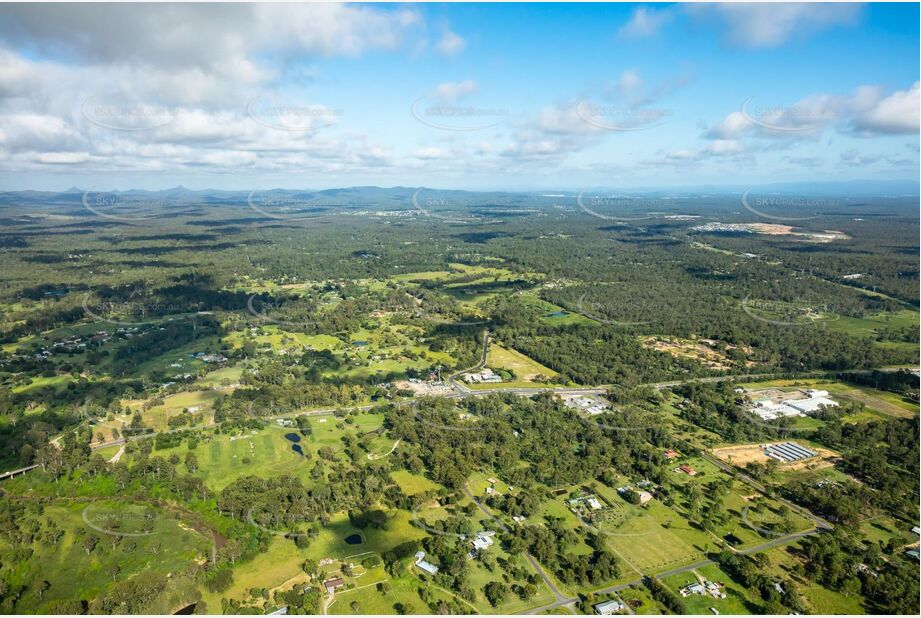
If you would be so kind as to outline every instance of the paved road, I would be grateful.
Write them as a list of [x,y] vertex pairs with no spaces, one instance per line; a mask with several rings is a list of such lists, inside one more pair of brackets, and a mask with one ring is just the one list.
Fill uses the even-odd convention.
[[[805,537],[818,534],[821,530],[812,530],[804,532],[796,533],[766,542],[737,552],[743,555],[754,554],[781,545],[793,542]],[[694,563],[649,575],[658,579],[665,578],[708,566],[716,562],[711,559],[706,559]],[[561,606],[570,605],[578,601],[578,597],[558,599],[555,603],[519,612],[519,614],[535,614],[554,609]],[[608,587],[593,591],[596,594],[607,594],[620,592],[632,586],[643,584],[645,576],[629,582]]]
[[[792,374],[785,372],[746,374],[731,374],[716,376],[710,376],[674,381],[651,382],[638,385],[652,387],[659,390],[692,383],[717,383],[727,381],[745,381],[775,379],[798,379],[832,377],[840,373],[848,373],[864,375],[873,371],[894,372],[903,369],[899,367],[888,367],[872,370],[830,371],[814,371]],[[528,395],[544,392],[552,392],[562,394],[603,394],[616,386],[609,384],[604,384],[588,387],[564,387],[546,386],[524,387],[505,387],[499,386],[490,388],[478,389],[463,388],[463,394],[478,396],[499,393],[508,393]]]
[[[701,451],[700,456],[704,459],[715,465],[725,472],[733,476],[763,494],[768,494],[768,489],[762,484],[743,472],[707,453]],[[812,520],[816,527],[821,530],[829,530],[833,529],[833,525],[826,520],[814,514],[810,511],[776,494],[772,494],[773,498],[809,519]]]
[[[456,399],[470,397],[477,397],[500,393],[507,393],[528,396],[546,392],[576,395],[603,394],[614,385],[601,385],[590,387],[497,387],[486,389],[474,390],[454,379],[459,375],[468,371],[474,371],[485,365],[488,352],[489,338],[489,330],[484,330],[484,344],[480,361],[473,367],[456,372],[449,377],[448,382],[458,391],[443,397]],[[651,386],[657,389],[662,389],[694,382],[709,383],[726,381],[762,379],[779,377],[790,374],[763,373],[753,374],[714,376],[677,381],[646,383],[640,386]],[[381,404],[369,404],[347,408],[328,408],[299,413],[290,413],[259,418],[269,421],[300,416],[331,416],[337,412],[370,410]],[[199,425],[188,427],[181,427],[159,432],[151,432],[129,436],[96,445],[93,449],[122,443],[126,440],[136,440],[154,437],[158,433],[172,433],[212,428],[215,425]],[[808,372],[794,375],[799,378],[833,376],[840,372],[831,371],[827,372]],[[875,371],[891,372],[901,370],[901,367],[884,367]],[[391,403],[398,406],[414,405],[414,400]],[[847,373],[867,374],[875,370],[855,370]],[[8,477],[9,473],[0,474],[0,481]],[[24,471],[35,469],[33,465]],[[24,470],[16,470],[17,475]],[[59,440],[60,436],[53,441]]]
[[[557,600],[557,604],[564,604],[570,600],[560,591],[556,585],[546,573],[538,561],[529,553],[525,552],[525,556],[533,568],[537,572],[554,595]],[[512,531],[500,520],[484,505],[479,502],[465,484],[463,488],[464,492],[478,508],[482,512],[488,516],[491,520],[495,521],[502,530],[508,534]]]
[[126,445],[123,443],[117,452],[110,458],[109,463],[116,463],[120,460],[123,455],[125,451]]
[[484,329],[483,340],[483,347],[480,359],[477,364],[471,367],[457,371],[449,376],[447,382],[461,394],[469,394],[473,392],[471,389],[461,382],[457,381],[457,377],[465,373],[480,370],[485,366],[488,355],[488,349],[490,338],[490,334],[488,329]]
[[8,478],[12,478],[20,474],[23,474],[32,470],[38,467],[38,464],[28,466],[24,467],[14,470],[5,472],[0,475],[0,480],[4,480]]

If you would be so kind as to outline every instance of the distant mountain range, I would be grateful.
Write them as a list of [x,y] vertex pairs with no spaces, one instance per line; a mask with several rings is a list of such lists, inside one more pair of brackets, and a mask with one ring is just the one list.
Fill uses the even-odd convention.
[[918,215],[919,183],[911,181],[853,181],[847,182],[780,183],[752,186],[704,186],[684,188],[624,189],[594,187],[576,192],[569,190],[550,190],[514,192],[443,190],[430,188],[357,186],[319,190],[299,189],[277,189],[253,191],[234,191],[211,189],[194,190],[179,186],[163,190],[89,191],[74,187],[62,192],[34,191],[0,192],[0,210],[7,216],[65,216],[81,218],[91,216],[132,221],[137,219],[181,216],[208,217],[214,208],[238,211],[253,221],[321,216],[337,213],[347,215],[384,212],[389,216],[408,216],[441,213],[454,217],[468,215],[481,220],[521,216],[534,211],[554,212],[583,210],[590,214],[605,213],[664,213],[706,215],[737,215],[752,208],[743,204],[742,196],[748,194],[751,201],[780,198],[792,203],[780,205],[789,213],[792,207],[806,215],[877,216],[891,215],[909,216]]
[[823,181],[813,182],[786,182],[746,185],[705,185],[659,188],[654,187],[622,188],[610,186],[592,186],[576,191],[571,189],[522,191],[472,191],[418,187],[393,187],[359,186],[322,189],[274,189],[250,191],[211,189],[194,190],[181,186],[158,190],[131,189],[127,190],[90,190],[74,187],[61,191],[27,190],[0,192],[0,200],[32,200],[80,201],[87,192],[94,194],[103,193],[128,197],[155,197],[188,200],[246,200],[251,193],[263,197],[268,195],[302,199],[337,198],[342,201],[369,202],[386,202],[390,200],[404,200],[416,193],[427,196],[430,201],[435,198],[460,200],[465,196],[483,198],[490,196],[516,197],[575,198],[581,191],[586,195],[608,194],[612,196],[709,197],[740,195],[747,191],[785,195],[812,196],[816,195],[846,197],[904,197],[921,195],[921,183],[916,180],[854,180],[842,182]]

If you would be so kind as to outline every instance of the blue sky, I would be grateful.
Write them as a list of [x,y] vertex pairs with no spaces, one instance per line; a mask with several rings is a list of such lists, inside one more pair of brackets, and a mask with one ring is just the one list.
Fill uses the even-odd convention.
[[36,6],[0,4],[0,145],[4,162],[0,183],[8,189],[211,187],[215,188],[326,187],[369,184],[481,189],[619,188],[831,180],[918,178],[918,4],[821,5],[531,4],[367,4],[363,5]]

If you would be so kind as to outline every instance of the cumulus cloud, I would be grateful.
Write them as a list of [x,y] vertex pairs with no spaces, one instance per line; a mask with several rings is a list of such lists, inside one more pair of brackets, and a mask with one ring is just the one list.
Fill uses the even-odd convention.
[[470,79],[459,82],[445,82],[437,85],[435,89],[435,95],[441,100],[448,103],[452,103],[464,97],[474,93],[477,89],[477,85],[475,81]]
[[0,22],[0,149],[12,169],[30,169],[43,165],[71,165],[76,170],[175,170],[186,167],[329,170],[393,165],[393,152],[358,132],[341,139],[324,130],[337,124],[342,113],[300,92],[288,98],[273,96],[271,86],[292,57],[354,56],[368,51],[397,49],[412,31],[423,27],[415,10],[346,5],[139,5],[8,5]]
[[[62,4],[14,4],[4,8],[5,19],[0,24],[0,38],[11,43],[27,45],[47,52],[64,51],[81,60],[92,63],[117,64],[129,62],[162,66],[197,66],[211,70],[234,66],[257,50],[292,50],[325,56],[358,54],[370,49],[395,47],[410,26],[418,22],[418,15],[407,9],[383,10],[376,7],[336,4],[241,4],[223,5],[195,4],[82,5]],[[201,44],[204,31],[208,33],[208,44]]]
[[862,135],[895,134],[912,134],[917,135],[921,126],[919,122],[919,106],[921,106],[921,97],[919,97],[919,82],[915,82],[909,89],[894,92],[886,96],[881,96],[877,93],[875,97],[871,95],[866,106],[856,109],[852,123],[855,132]]
[[834,26],[855,24],[859,19],[863,9],[862,5],[851,3],[721,3],[702,5],[686,5],[685,9],[694,14],[720,20],[726,28],[726,38],[733,45],[750,48],[764,48],[775,47],[790,41]]
[[849,94],[812,94],[788,106],[762,106],[750,99],[742,103],[739,110],[729,113],[724,119],[705,131],[703,137],[710,140],[736,140],[746,137],[797,139],[817,138],[827,127],[836,127],[840,132],[861,137],[871,137],[883,135],[917,135],[919,130],[919,108],[921,101],[918,81],[909,88],[888,93],[879,86],[862,85]]
[[710,154],[717,155],[732,155],[742,153],[745,149],[741,142],[734,140],[715,140],[709,144],[707,150]]
[[618,30],[618,36],[625,39],[637,39],[646,38],[654,35],[667,23],[671,20],[673,16],[671,12],[666,9],[658,10],[646,7],[638,7],[633,13],[630,20]]
[[435,45],[435,49],[440,53],[447,56],[454,56],[463,50],[466,46],[466,39],[455,33],[450,31],[446,31]]

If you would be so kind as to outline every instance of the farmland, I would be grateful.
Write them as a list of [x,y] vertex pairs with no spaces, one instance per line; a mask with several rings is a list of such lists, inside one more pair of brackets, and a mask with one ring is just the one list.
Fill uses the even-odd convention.
[[[698,576],[725,584],[727,599],[684,597],[690,612],[757,613],[800,606],[745,584],[743,574],[713,561],[726,552],[802,565],[806,574],[787,579],[809,609],[840,610],[888,607],[867,583],[858,598],[846,578],[817,580],[803,540],[834,535],[844,517],[856,543],[840,541],[850,561],[866,561],[892,578],[905,572],[904,549],[912,544],[909,472],[861,451],[857,438],[865,432],[894,461],[910,461],[910,421],[917,418],[916,381],[908,372],[870,372],[868,367],[905,365],[916,353],[905,330],[913,314],[891,307],[884,313],[854,291],[833,288],[860,318],[815,319],[784,332],[738,311],[744,277],[715,284],[673,269],[667,236],[636,253],[628,229],[584,230],[585,221],[558,214],[571,233],[540,238],[562,252],[590,252],[620,263],[613,282],[610,265],[587,259],[562,267],[534,255],[512,235],[459,231],[419,222],[448,250],[428,251],[408,229],[363,216],[332,218],[324,233],[306,227],[296,241],[272,226],[230,233],[248,252],[245,262],[219,249],[220,277],[203,283],[177,270],[148,290],[108,290],[89,277],[90,308],[109,323],[82,312],[83,292],[9,304],[17,328],[2,345],[6,469],[35,464],[31,471],[3,481],[4,497],[52,496],[75,503],[92,498],[149,497],[162,517],[163,534],[189,539],[190,549],[171,554],[146,543],[80,547],[92,529],[57,502],[44,506],[66,529],[63,546],[87,584],[37,574],[21,546],[0,545],[3,564],[23,563],[22,571],[0,566],[0,576],[11,588],[3,609],[38,612],[75,599],[83,610],[151,577],[161,594],[145,597],[144,609],[263,613],[287,604],[292,613],[492,613],[592,611],[590,598],[608,599],[614,585],[637,614],[663,613],[666,602],[641,582],[657,574],[673,592]],[[812,415],[778,427],[750,422],[744,400],[765,389],[823,389],[842,402],[841,414]],[[736,261],[733,252],[681,244],[681,257],[706,272],[776,268]],[[760,445],[789,440],[791,435],[823,456],[804,466],[769,464]],[[458,385],[459,371],[477,366],[487,340],[485,363],[502,381]],[[23,319],[68,307],[78,312],[42,328],[25,328]],[[543,233],[540,217],[492,225]],[[386,234],[395,253],[365,245],[366,234]],[[651,271],[666,271],[681,283],[652,285]],[[565,405],[579,397],[604,402],[604,409]],[[728,324],[734,338],[711,332],[710,324]],[[203,249],[186,257],[206,261],[219,258]],[[141,577],[154,554],[162,568]],[[860,500],[861,484],[874,487],[874,497]],[[864,373],[828,372],[827,366],[852,368]],[[691,234],[672,222],[667,235]],[[156,250],[160,240],[130,241]],[[792,370],[784,359],[795,353],[799,366]],[[331,595],[323,583],[342,578]],[[93,236],[85,241],[95,249],[106,244]],[[874,562],[875,547],[888,558]]]

